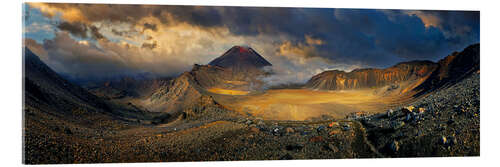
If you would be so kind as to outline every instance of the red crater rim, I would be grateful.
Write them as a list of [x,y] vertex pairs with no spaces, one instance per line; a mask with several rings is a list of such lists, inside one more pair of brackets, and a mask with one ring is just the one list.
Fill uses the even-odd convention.
[[247,47],[239,46],[235,46],[236,49],[238,49],[239,53],[245,53],[249,52],[249,49],[251,48]]

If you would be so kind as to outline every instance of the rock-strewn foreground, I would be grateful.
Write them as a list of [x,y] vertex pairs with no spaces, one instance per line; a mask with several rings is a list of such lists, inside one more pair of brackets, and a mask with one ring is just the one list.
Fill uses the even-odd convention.
[[[63,163],[149,162],[182,161],[294,159],[409,157],[450,156],[479,156],[479,120],[480,116],[479,103],[479,66],[466,66],[460,63],[448,66],[455,71],[441,75],[435,74],[439,69],[443,69],[443,65],[435,65],[433,70],[420,73],[409,72],[407,77],[417,80],[422,76],[439,80],[433,81],[423,94],[415,94],[415,99],[391,110],[365,115],[354,114],[341,119],[323,119],[303,121],[280,121],[266,120],[232,111],[217,101],[200,82],[200,78],[213,74],[205,71],[196,71],[206,67],[211,70],[228,70],[213,66],[195,66],[194,70],[183,74],[177,78],[161,82],[156,89],[136,96],[141,97],[122,97],[106,95],[106,100],[64,80],[49,68],[27,49],[25,58],[26,64],[24,122],[24,162],[30,164]],[[228,89],[228,85],[220,85],[225,80],[219,80],[213,83]],[[467,67],[467,73],[458,71],[462,67]],[[460,78],[449,77],[461,72]],[[417,81],[407,85],[418,86]],[[228,84],[238,86],[239,81]]]

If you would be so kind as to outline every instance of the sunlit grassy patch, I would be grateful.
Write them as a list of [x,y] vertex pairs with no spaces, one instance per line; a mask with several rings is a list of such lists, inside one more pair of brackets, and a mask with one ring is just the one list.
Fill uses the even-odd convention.
[[206,90],[212,93],[228,95],[245,95],[249,93],[249,91],[232,90],[219,88],[210,88]]

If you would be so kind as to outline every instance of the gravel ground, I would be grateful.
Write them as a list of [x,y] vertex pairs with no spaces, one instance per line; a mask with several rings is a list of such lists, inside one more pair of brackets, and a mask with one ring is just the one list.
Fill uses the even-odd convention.
[[404,109],[394,109],[393,113],[380,114],[366,118],[360,120],[367,129],[369,141],[376,146],[378,150],[386,155],[393,157],[418,157],[441,156],[479,156],[480,150],[480,98],[479,91],[480,81],[479,74],[473,74],[473,75],[450,87],[441,89],[407,106],[415,106],[414,112],[409,113],[404,111]]

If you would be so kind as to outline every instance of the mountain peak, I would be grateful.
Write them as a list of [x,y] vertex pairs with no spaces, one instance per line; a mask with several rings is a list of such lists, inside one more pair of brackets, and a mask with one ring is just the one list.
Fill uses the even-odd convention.
[[218,67],[229,68],[239,68],[237,69],[244,68],[260,68],[266,66],[271,66],[272,64],[270,63],[254,50],[251,47],[247,46],[233,46],[233,47],[224,53],[224,54],[210,62],[209,65],[220,66]]
[[233,45],[232,50],[233,48],[238,50],[240,53],[244,53],[249,52],[252,50],[250,47],[246,46],[240,46],[236,45],[238,46],[234,46]]

